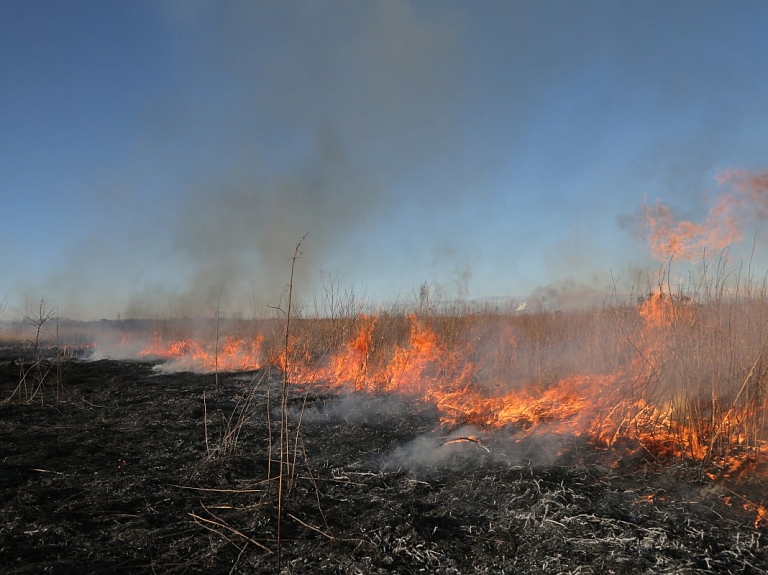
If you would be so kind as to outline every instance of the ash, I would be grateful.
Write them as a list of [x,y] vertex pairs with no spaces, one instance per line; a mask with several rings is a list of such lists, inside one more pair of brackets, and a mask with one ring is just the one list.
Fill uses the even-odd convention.
[[[55,387],[48,383],[31,404],[12,398],[0,404],[0,570],[5,573],[392,573],[763,573],[768,571],[768,544],[760,513],[765,482],[755,477],[712,480],[712,470],[679,460],[659,461],[641,451],[600,450],[568,437],[524,437],[511,428],[491,433],[472,428],[442,429],[433,406],[400,399],[345,395],[297,385],[288,395],[288,439],[278,546],[278,515],[280,388],[276,374],[157,374],[150,363],[66,360]],[[11,349],[0,358],[0,399],[10,397],[19,383],[19,369]]]

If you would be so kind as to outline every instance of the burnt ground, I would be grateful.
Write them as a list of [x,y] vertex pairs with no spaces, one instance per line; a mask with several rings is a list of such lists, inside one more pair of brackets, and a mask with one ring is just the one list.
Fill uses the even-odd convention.
[[[760,573],[768,570],[768,539],[764,530],[756,527],[753,503],[760,503],[762,484],[753,479],[714,482],[697,465],[676,461],[661,463],[639,450],[630,455],[595,450],[562,437],[519,441],[513,429],[473,440],[467,430],[443,429],[430,406],[402,398],[340,396],[311,389],[290,392],[292,480],[285,481],[280,532],[280,571],[294,573]],[[62,365],[59,388],[50,377],[33,404],[20,403],[17,396],[0,406],[0,571],[4,573],[278,573],[277,517],[279,464],[268,471],[267,390],[274,402],[280,391],[276,376],[265,373],[219,375],[219,390],[213,375],[156,373],[151,363],[69,360]],[[0,398],[8,398],[19,384],[18,350],[0,351]],[[278,408],[270,414],[275,454],[279,439]],[[295,443],[295,417],[304,410],[300,438]]]

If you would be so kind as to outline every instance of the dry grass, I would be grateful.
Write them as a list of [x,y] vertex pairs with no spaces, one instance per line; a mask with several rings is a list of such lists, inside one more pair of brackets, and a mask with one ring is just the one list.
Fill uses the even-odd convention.
[[[424,286],[415,302],[374,309],[351,288],[344,288],[332,277],[311,301],[294,304],[289,330],[284,316],[253,319],[193,319],[125,320],[121,322],[59,322],[57,333],[49,330],[51,318],[37,313],[36,321],[6,322],[3,339],[24,342],[32,352],[31,387],[20,387],[28,400],[46,377],[38,351],[47,345],[61,351],[82,348],[110,333],[113,341],[119,337],[165,345],[192,340],[203,342],[216,360],[202,370],[222,369],[221,356],[228,342],[260,342],[253,365],[291,367],[287,380],[294,384],[313,382],[371,392],[417,393],[439,404],[439,394],[464,395],[453,410],[468,406],[464,421],[488,426],[504,422],[498,415],[510,393],[535,404],[525,416],[528,425],[534,416],[553,421],[562,418],[578,422],[599,443],[611,445],[630,438],[658,456],[671,454],[733,468],[732,456],[741,462],[757,460],[765,450],[768,325],[768,290],[765,284],[719,262],[686,285],[673,288],[665,274],[624,300],[615,295],[600,309],[518,311],[512,302],[494,305],[432,299]],[[469,397],[485,402],[482,407],[470,406]],[[564,405],[576,399],[581,402],[577,407]],[[406,377],[420,380],[404,386]],[[572,414],[580,409],[581,419]]]
[[[361,390],[360,379],[370,381],[363,389],[387,391],[387,370],[405,353],[420,354],[414,334],[414,324],[434,334],[437,354],[430,357],[420,375],[451,390],[469,384],[481,397],[500,397],[511,391],[527,390],[530,396],[542,395],[575,377],[601,378],[602,387],[577,388],[570,393],[596,395],[584,398],[592,407],[591,433],[601,442],[612,444],[631,437],[658,456],[675,455],[733,468],[759,458],[765,452],[768,303],[765,283],[752,282],[718,268],[716,276],[706,273],[695,284],[674,290],[662,280],[642,297],[635,296],[597,309],[574,311],[542,310],[519,314],[506,309],[475,308],[459,301],[333,318],[299,318],[295,325],[295,366],[309,375],[321,370],[353,347],[361,332],[370,332],[352,385]],[[446,378],[462,379],[452,386]]]

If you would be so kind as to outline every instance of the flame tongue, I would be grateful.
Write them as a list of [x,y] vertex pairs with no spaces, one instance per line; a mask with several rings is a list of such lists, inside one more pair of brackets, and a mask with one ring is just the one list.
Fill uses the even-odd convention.
[[[768,454],[759,424],[767,399],[759,387],[765,372],[760,353],[746,376],[743,367],[737,374],[743,385],[735,390],[715,381],[691,384],[685,362],[691,356],[707,369],[706,349],[691,347],[696,335],[701,335],[701,307],[689,298],[658,291],[633,308],[604,311],[601,321],[617,330],[616,335],[590,344],[597,355],[601,346],[616,345],[612,362],[585,362],[583,372],[556,376],[542,365],[571,365],[555,355],[582,343],[579,329],[566,337],[559,326],[546,326],[545,322],[561,321],[553,313],[535,317],[500,316],[477,320],[470,317],[415,316],[402,317],[358,316],[351,338],[322,362],[301,345],[301,338],[294,335],[289,346],[290,363],[284,353],[271,362],[263,360],[264,337],[227,337],[210,346],[186,337],[164,342],[157,334],[139,355],[169,359],[164,370],[225,371],[255,370],[265,365],[290,366],[290,382],[322,384],[371,394],[392,393],[415,397],[437,407],[442,425],[454,428],[468,424],[487,430],[507,427],[519,435],[542,433],[577,436],[603,447],[634,445],[658,457],[681,456],[719,464],[721,475],[736,476],[753,467],[758,455]],[[471,442],[475,439],[452,438],[457,441]],[[605,330],[603,323],[593,329]]]
[[[767,344],[765,286],[745,286],[739,274],[733,294],[728,293],[729,278],[705,274],[692,293],[700,300],[662,288],[636,305],[622,305],[588,316],[560,318],[563,314],[525,313],[525,303],[509,314],[462,314],[364,315],[343,318],[355,333],[341,346],[336,338],[313,340],[312,325],[328,332],[326,320],[309,320],[308,334],[290,334],[289,343],[265,346],[280,353],[263,353],[264,336],[218,338],[212,346],[187,337],[164,341],[157,334],[139,356],[169,359],[163,368],[208,371],[248,370],[274,365],[288,372],[290,382],[322,384],[371,394],[392,393],[418,398],[437,407],[442,425],[454,428],[468,423],[487,431],[507,426],[519,435],[544,433],[579,436],[598,446],[642,450],[657,458],[671,456],[702,460],[720,477],[738,477],[768,455],[765,439],[768,368],[764,353]],[[745,226],[768,215],[768,173],[726,172],[717,181],[728,188],[715,197],[705,218],[699,223],[677,219],[666,204],[643,205],[644,227],[651,252],[655,258],[693,260],[743,239]],[[488,449],[478,436],[447,437],[444,444],[469,443]],[[768,513],[762,505],[748,503],[757,517],[755,526],[768,522]],[[726,274],[721,267],[714,274]]]
[[206,345],[196,340],[189,338],[164,342],[160,334],[154,333],[151,343],[137,353],[141,357],[165,359],[169,361],[161,366],[163,371],[187,371],[210,372],[215,370],[224,371],[244,371],[255,370],[261,368],[261,350],[264,337],[259,335],[249,340],[232,336],[226,338],[218,345]]
[[[504,377],[504,372],[494,372],[472,361],[489,353],[487,348],[479,352],[466,343],[448,345],[424,319],[414,316],[408,317],[409,335],[407,341],[392,346],[387,362],[380,361],[385,351],[377,347],[377,317],[361,317],[355,334],[339,352],[331,357],[326,369],[301,371],[297,376],[305,381],[321,381],[329,385],[373,393],[398,393],[418,397],[437,406],[442,424],[454,427],[471,423],[486,429],[513,427],[519,434],[550,433],[583,437],[595,444],[607,447],[632,443],[657,456],[684,456],[702,460],[725,460],[721,444],[734,448],[741,443],[738,430],[746,415],[742,407],[712,414],[708,423],[687,407],[675,385],[666,383],[664,378],[676,356],[672,345],[684,327],[697,323],[698,308],[690,298],[658,292],[643,301],[635,312],[637,321],[631,326],[632,354],[612,372],[573,375],[547,380],[482,379],[489,375]],[[495,345],[513,341],[506,351],[515,350],[515,339],[496,338]]]
[[667,205],[657,201],[654,205],[643,204],[644,226],[651,254],[659,261],[667,261],[671,258],[693,261],[701,258],[702,254],[719,252],[743,239],[745,228],[765,218],[768,213],[768,173],[750,174],[744,171],[726,171],[716,177],[719,187],[728,187],[712,200],[709,211],[701,224],[677,219]]

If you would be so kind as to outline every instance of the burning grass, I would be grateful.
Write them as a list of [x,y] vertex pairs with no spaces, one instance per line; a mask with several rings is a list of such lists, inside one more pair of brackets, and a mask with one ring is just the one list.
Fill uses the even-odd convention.
[[768,324],[768,301],[764,287],[759,290],[713,282],[691,290],[674,292],[662,283],[646,296],[588,311],[520,313],[486,307],[478,309],[456,304],[324,318],[296,315],[286,348],[278,320],[227,322],[215,334],[210,322],[194,330],[171,321],[153,329],[150,337],[135,333],[122,334],[119,342],[97,347],[97,357],[112,355],[164,360],[155,367],[161,371],[248,371],[267,366],[290,367],[288,379],[299,391],[309,384],[329,390],[401,395],[431,404],[438,410],[442,426],[474,425],[487,434],[509,426],[527,433],[582,437],[601,449],[640,449],[660,459],[676,458],[700,461],[716,473],[737,474],[757,467],[766,457],[765,431]]
[[[764,573],[768,567],[768,542],[761,518],[761,486],[711,478],[690,462],[668,461],[663,465],[646,452],[598,449],[581,439],[528,433],[510,426],[490,432],[465,426],[449,429],[440,426],[440,413],[434,403],[401,394],[323,393],[317,385],[307,394],[291,394],[289,409],[292,422],[303,416],[297,462],[292,459],[283,510],[282,572],[301,573],[609,573]],[[277,573],[277,460],[270,461],[269,437],[278,438],[278,420],[270,420],[269,397],[279,393],[281,376],[276,370],[220,375],[218,387],[212,373],[158,373],[150,363],[106,360],[86,362],[68,359],[63,362],[63,390],[58,403],[10,403],[0,406],[0,443],[4,446],[0,477],[0,505],[4,519],[0,534],[0,569],[5,573]],[[15,384],[15,354],[0,350],[0,389],[7,393]]]
[[[266,414],[267,444],[264,485],[279,477],[276,533],[255,539],[219,510],[233,508],[226,502],[189,512],[196,526],[224,539],[243,554],[248,545],[276,555],[298,526],[337,542],[321,501],[329,491],[318,483],[311,438],[323,425],[376,426],[379,431],[416,412],[420,423],[372,463],[348,466],[344,482],[364,486],[366,482],[349,480],[350,473],[410,473],[408,481],[418,482],[471,466],[518,469],[523,461],[548,466],[599,464],[616,470],[625,464],[667,475],[671,469],[696,469],[696,481],[715,482],[719,501],[749,514],[753,529],[763,529],[768,517],[760,489],[747,496],[726,486],[738,481],[763,486],[766,455],[766,377],[768,373],[768,296],[766,286],[740,285],[737,276],[718,273],[714,278],[706,275],[688,290],[673,290],[661,281],[641,297],[614,299],[600,309],[569,311],[505,309],[423,301],[412,309],[366,310],[349,303],[342,314],[294,314],[289,328],[282,319],[138,322],[87,325],[98,345],[83,345],[93,360],[111,357],[151,362],[155,375],[178,376],[193,372],[214,380],[216,389],[202,392],[203,466],[238,456],[257,422]],[[605,549],[628,545],[627,525],[588,513],[552,514],[563,497],[554,492],[540,495],[541,512],[517,512],[526,532],[529,524],[587,555],[592,544]],[[437,565],[444,550],[412,547],[401,537],[386,541],[392,553],[403,552],[413,564]],[[630,530],[637,552],[670,547],[669,532],[657,526]],[[284,503],[282,489],[285,481],[286,499],[302,488],[306,497],[314,498],[319,515],[312,520]],[[39,321],[33,345],[20,346],[16,365],[30,365],[25,356],[31,348],[40,367],[46,365]],[[616,542],[592,543],[587,536],[566,536],[570,528],[624,533]],[[236,399],[225,410],[221,395],[226,382],[240,381]],[[657,504],[665,495],[640,493],[633,505]],[[3,403],[30,403],[17,389]],[[230,494],[230,487],[199,487]],[[434,527],[450,531],[443,516]],[[32,397],[42,399],[45,380]],[[65,331],[72,342],[85,336]],[[272,500],[252,504],[271,509]],[[57,399],[64,383],[56,379]],[[327,468],[334,465],[321,450]],[[574,492],[562,487],[566,500]],[[339,481],[339,473],[324,481]]]

